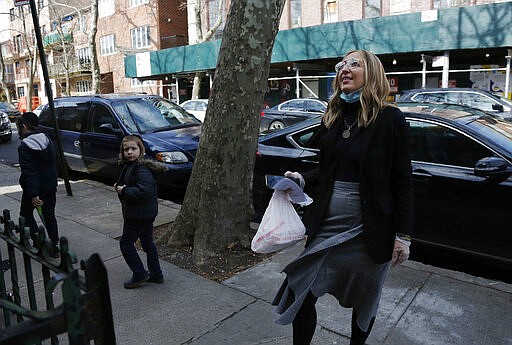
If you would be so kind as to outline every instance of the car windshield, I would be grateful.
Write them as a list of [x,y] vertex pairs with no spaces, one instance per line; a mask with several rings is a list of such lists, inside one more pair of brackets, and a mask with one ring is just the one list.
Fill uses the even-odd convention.
[[139,99],[121,100],[117,101],[112,104],[124,125],[132,132],[139,133],[150,133],[191,126],[200,125],[201,122],[176,105],[162,98],[149,97]]
[[11,104],[7,103],[0,103],[0,110],[7,110],[12,111],[17,109]]

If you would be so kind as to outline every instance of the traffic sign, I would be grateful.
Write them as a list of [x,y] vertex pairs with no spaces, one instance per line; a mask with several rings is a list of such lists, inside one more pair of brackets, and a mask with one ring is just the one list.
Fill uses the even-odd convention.
[[30,0],[15,0],[14,3],[15,6],[17,7],[25,5],[29,5],[30,4]]

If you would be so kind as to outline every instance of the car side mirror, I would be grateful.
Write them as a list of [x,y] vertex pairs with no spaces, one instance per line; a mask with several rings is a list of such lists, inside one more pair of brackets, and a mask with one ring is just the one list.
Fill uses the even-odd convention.
[[110,123],[104,123],[100,125],[99,128],[102,133],[109,134],[120,135],[122,134],[122,130],[118,128],[114,128],[112,124]]
[[497,157],[487,157],[481,159],[475,164],[474,173],[476,176],[485,177],[494,182],[498,183],[503,181],[507,179],[512,173],[512,169],[504,159]]
[[504,110],[504,109],[503,105],[495,103],[492,105],[492,109],[497,111],[499,112],[503,112]]

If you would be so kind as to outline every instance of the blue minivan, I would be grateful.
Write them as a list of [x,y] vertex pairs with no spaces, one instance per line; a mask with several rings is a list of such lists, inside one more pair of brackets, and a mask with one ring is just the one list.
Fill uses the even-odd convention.
[[[166,167],[165,171],[157,174],[157,178],[160,196],[175,201],[180,201],[186,189],[197,150],[201,133],[201,122],[193,116],[175,104],[159,96],[140,94],[101,94],[58,98],[53,101],[66,164],[65,169],[94,175],[111,179],[116,179],[120,172],[118,161],[119,147],[123,137],[130,134],[139,136],[143,140],[146,151],[146,157],[160,162]],[[40,128],[55,141],[55,132],[49,106],[45,106],[40,115]]]

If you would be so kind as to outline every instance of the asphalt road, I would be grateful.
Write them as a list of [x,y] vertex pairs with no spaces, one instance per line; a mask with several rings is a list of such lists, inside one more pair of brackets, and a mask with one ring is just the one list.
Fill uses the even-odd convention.
[[18,162],[18,154],[17,149],[19,145],[20,141],[15,124],[11,122],[11,127],[13,131],[12,138],[11,142],[4,142],[0,143],[0,163],[11,166],[17,166]]

